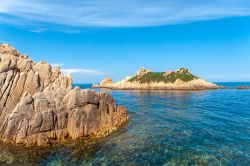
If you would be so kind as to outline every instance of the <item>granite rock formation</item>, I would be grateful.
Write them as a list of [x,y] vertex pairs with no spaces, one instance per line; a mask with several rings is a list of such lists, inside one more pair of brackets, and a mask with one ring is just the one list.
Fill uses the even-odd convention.
[[14,48],[6,44],[1,44],[0,47],[0,139],[7,142],[22,143],[28,145],[45,145],[51,142],[63,140],[69,138],[74,139],[89,136],[97,137],[104,136],[114,131],[124,123],[128,118],[125,106],[117,106],[114,100],[110,95],[103,93],[97,93],[91,90],[83,90],[78,87],[72,88],[72,81],[70,76],[62,74],[59,68],[53,68],[48,63],[44,62],[35,63],[26,55],[21,54]]
[[147,70],[143,67],[142,67],[137,71],[136,76],[140,76],[145,74],[151,71]]
[[103,79],[100,84],[104,86],[108,85],[113,84],[113,82],[112,78],[107,77]]

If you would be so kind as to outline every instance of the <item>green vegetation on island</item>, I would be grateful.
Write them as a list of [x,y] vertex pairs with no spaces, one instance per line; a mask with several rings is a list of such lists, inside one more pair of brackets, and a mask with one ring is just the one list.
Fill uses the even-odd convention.
[[178,79],[184,82],[188,82],[198,78],[189,72],[188,69],[184,68],[182,68],[176,71],[162,72],[156,72],[146,71],[145,69],[141,69],[137,75],[128,80],[130,82],[136,82],[134,81],[141,83],[160,82],[169,83],[173,83]]

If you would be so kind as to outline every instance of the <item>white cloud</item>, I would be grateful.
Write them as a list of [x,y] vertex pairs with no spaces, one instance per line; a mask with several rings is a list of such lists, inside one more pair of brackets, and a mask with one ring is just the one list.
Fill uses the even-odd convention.
[[90,75],[105,75],[109,74],[105,72],[101,72],[97,70],[85,69],[61,69],[61,71],[65,74],[75,74],[79,73],[77,74]]
[[165,25],[201,20],[214,19],[235,16],[246,16],[250,15],[250,0],[198,0],[194,1],[180,0],[159,0],[155,1],[147,0],[111,0],[107,1],[95,0],[70,0],[72,1],[64,0],[16,0],[1,0],[0,11],[0,21],[8,23],[17,24],[24,26],[30,25],[35,26],[44,25],[45,22],[49,28],[54,25],[63,25],[77,27],[93,26],[96,27],[125,27],[148,26]]

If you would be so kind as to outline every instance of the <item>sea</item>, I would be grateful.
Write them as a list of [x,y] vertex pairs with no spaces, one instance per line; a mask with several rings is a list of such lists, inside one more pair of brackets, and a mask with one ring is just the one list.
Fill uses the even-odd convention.
[[[250,83],[244,82],[239,83],[225,82],[221,82],[216,84],[229,87],[227,89],[192,91],[182,91],[140,90],[116,90],[94,89],[99,92],[105,92],[111,94],[118,104],[126,106],[130,120],[117,131],[106,137],[94,140],[81,139],[60,144],[49,147],[27,148],[20,145],[16,145],[0,143],[0,165],[26,165],[59,166],[70,165],[74,166],[83,165],[81,166],[90,165],[97,166],[140,165],[145,166],[150,165],[177,166],[202,165],[215,166],[219,165],[232,166],[238,165],[246,166],[250,165],[250,90],[236,89],[237,86],[246,85],[250,87]],[[83,88],[91,88],[91,84],[75,84]]]

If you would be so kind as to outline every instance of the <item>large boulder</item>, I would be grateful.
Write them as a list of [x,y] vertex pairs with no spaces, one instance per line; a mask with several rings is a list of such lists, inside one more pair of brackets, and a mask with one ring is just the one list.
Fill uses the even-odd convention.
[[45,145],[50,142],[71,138],[75,139],[80,137],[95,136],[95,137],[104,136],[115,130],[125,122],[128,118],[126,108],[122,106],[117,107],[115,101],[110,95],[103,93],[97,93],[91,90],[83,90],[78,87],[72,88],[72,81],[70,76],[62,74],[59,68],[53,68],[48,63],[44,62],[35,63],[26,55],[22,55],[12,47],[3,43],[0,47],[0,137],[3,141],[21,143],[28,145]]

